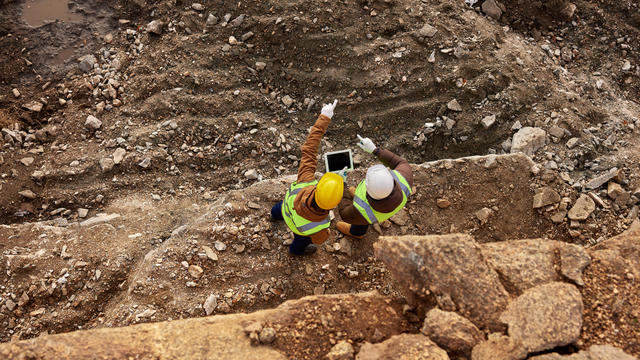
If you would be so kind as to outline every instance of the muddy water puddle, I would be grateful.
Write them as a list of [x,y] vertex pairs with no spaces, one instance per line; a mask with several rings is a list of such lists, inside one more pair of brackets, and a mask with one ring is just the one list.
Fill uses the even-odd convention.
[[53,57],[50,61],[51,64],[56,65],[60,65],[64,64],[64,62],[72,57],[75,53],[75,48],[73,47],[68,47],[60,50],[57,55]]
[[72,11],[69,7],[69,0],[26,0],[25,5],[24,3],[22,17],[25,22],[31,26],[36,27],[43,25],[45,22],[59,20],[65,22],[74,22],[82,20],[83,16]]

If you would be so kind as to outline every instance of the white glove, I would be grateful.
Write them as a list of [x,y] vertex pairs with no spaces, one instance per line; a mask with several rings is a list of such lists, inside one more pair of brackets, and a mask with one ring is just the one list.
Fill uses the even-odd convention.
[[346,182],[347,178],[347,171],[348,167],[345,166],[343,169],[338,172],[338,176],[339,175],[343,178],[343,182],[347,183]]
[[334,104],[324,104],[321,110],[321,114],[331,119],[334,113],[334,109],[335,109],[337,103],[337,99],[335,99],[333,103]]
[[373,153],[374,150],[375,152],[376,147],[372,140],[368,138],[363,138],[359,135],[357,135],[357,136],[359,140],[358,146],[363,150],[368,153]]

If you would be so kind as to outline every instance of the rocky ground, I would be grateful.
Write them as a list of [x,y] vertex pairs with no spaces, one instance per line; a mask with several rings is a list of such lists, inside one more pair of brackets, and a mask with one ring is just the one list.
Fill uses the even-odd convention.
[[[488,249],[527,253],[507,240],[543,238],[594,249],[626,229],[639,214],[640,57],[637,4],[620,2],[555,1],[542,3],[406,0],[324,2],[194,3],[175,0],[68,3],[80,21],[54,21],[32,28],[22,16],[25,1],[0,0],[0,209],[0,280],[0,340],[9,341],[74,330],[268,309],[304,296],[376,290],[400,311],[405,322],[396,333],[420,329],[428,308],[401,309],[410,295],[403,291],[391,268],[372,250],[380,234],[372,230],[362,242],[334,235],[318,254],[308,259],[291,258],[285,251],[290,236],[283,225],[268,222],[267,209],[281,198],[299,163],[299,148],[322,103],[338,98],[337,113],[321,145],[321,152],[354,147],[357,132],[415,163],[416,191],[408,208],[379,229],[385,236],[466,233]],[[487,256],[502,282],[504,299],[520,296],[533,286],[571,279],[582,295],[584,326],[565,353],[597,344],[611,344],[638,356],[638,313],[634,271],[610,275],[611,257],[593,255],[582,285],[567,275],[533,274],[520,285],[505,278],[502,260]],[[355,185],[373,159],[355,150],[357,169],[348,180]],[[426,301],[450,312],[448,300]],[[464,312],[482,331],[493,328]]]

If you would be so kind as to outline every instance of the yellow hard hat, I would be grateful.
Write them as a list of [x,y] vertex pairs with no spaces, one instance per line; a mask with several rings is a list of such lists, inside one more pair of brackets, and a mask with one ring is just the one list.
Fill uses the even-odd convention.
[[343,179],[340,175],[333,173],[325,173],[318,182],[315,193],[315,201],[319,207],[326,210],[330,210],[337,206],[342,198],[344,185],[343,184]]

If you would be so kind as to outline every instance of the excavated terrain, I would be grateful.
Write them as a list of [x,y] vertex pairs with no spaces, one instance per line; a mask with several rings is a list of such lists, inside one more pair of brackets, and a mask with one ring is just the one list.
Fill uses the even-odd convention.
[[[565,0],[534,2],[504,0],[500,19],[491,18],[480,2],[458,0],[256,1],[245,2],[160,0],[156,1],[0,0],[0,341],[6,342],[83,329],[107,328],[212,315],[237,314],[224,319],[240,333],[245,324],[232,325],[248,313],[285,306],[284,302],[312,295],[330,303],[324,295],[375,291],[399,316],[378,335],[367,322],[342,331],[329,325],[331,336],[316,341],[312,333],[287,333],[274,346],[289,358],[322,358],[338,340],[349,340],[358,349],[365,341],[375,343],[398,333],[419,331],[425,314],[411,303],[392,269],[373,252],[380,236],[470,234],[479,245],[541,237],[596,250],[638,218],[640,202],[640,10],[635,2]],[[334,234],[313,257],[295,258],[286,251],[292,237],[284,224],[269,222],[269,211],[296,176],[301,146],[323,103],[338,99],[335,115],[321,145],[319,153],[352,148],[357,169],[348,175],[348,185],[356,185],[376,160],[356,147],[357,133],[408,159],[414,166],[415,192],[406,208],[360,241]],[[558,350],[566,354],[597,344],[611,344],[640,357],[637,273],[613,262],[605,250],[584,270],[585,284],[579,286],[584,302],[584,327],[579,340]],[[541,136],[524,144],[518,139],[524,128],[535,128]],[[637,252],[620,250],[627,261]],[[234,356],[244,357],[245,340]],[[325,169],[319,157],[318,173]]]

